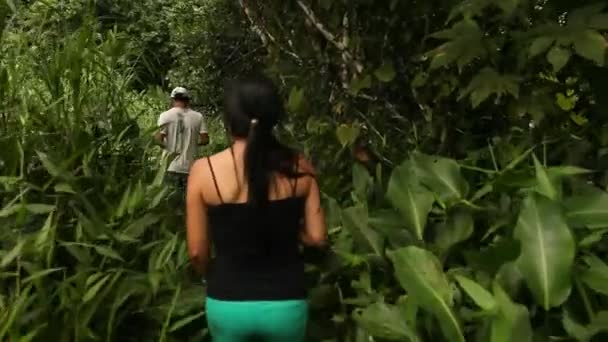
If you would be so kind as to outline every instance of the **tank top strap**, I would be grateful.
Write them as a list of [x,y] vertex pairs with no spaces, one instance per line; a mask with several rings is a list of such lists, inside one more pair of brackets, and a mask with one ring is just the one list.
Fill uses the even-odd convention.
[[224,201],[219,188],[214,170],[211,162],[209,157],[206,157],[210,170],[214,184],[215,187],[219,198],[221,203],[224,204]]

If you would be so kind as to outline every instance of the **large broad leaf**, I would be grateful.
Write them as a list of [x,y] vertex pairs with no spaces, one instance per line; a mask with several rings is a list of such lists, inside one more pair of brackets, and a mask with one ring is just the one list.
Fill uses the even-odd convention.
[[603,67],[605,60],[606,40],[604,39],[603,35],[596,31],[592,30],[587,30],[577,35],[574,40],[574,44],[577,54],[596,63]]
[[459,321],[455,313],[452,309],[453,298],[449,283],[445,276],[437,259],[432,253],[418,247],[410,246],[389,253],[389,257],[394,264],[396,277],[401,285],[422,309],[430,312],[437,318],[444,336],[450,341],[465,342]]
[[529,50],[529,55],[531,58],[536,56],[544,52],[551,47],[555,41],[555,39],[551,37],[542,36],[537,38],[536,38],[532,43]]
[[494,296],[496,300],[498,308],[498,313],[492,322],[490,342],[531,342],[533,335],[531,325],[529,319],[529,313],[525,306],[514,303],[499,285],[496,282],[493,287]]
[[358,243],[365,251],[378,255],[383,255],[382,241],[383,242],[382,236],[377,232],[370,228],[368,220],[368,212],[366,208],[361,206],[357,206],[343,210],[343,222]]
[[384,303],[380,302],[371,305],[361,310],[355,311],[353,316],[357,323],[371,335],[377,337],[391,340],[404,341],[416,341],[417,339],[414,332],[407,324],[406,320],[402,317],[403,313],[398,307]]
[[447,253],[451,247],[459,243],[468,239],[472,235],[474,228],[474,222],[471,212],[464,210],[453,210],[449,215],[445,223],[439,225],[436,238],[436,243],[443,254]]
[[608,295],[608,265],[596,256],[586,256],[584,260],[588,267],[584,269],[580,275],[581,280],[588,286],[595,291],[604,295]]
[[423,240],[428,215],[431,211],[434,200],[433,194],[419,184],[415,174],[410,163],[405,162],[394,170],[389,181],[387,192],[387,196],[394,206],[401,214],[405,222],[405,224],[419,240]]
[[497,304],[494,298],[491,293],[481,286],[474,281],[470,279],[463,276],[458,275],[454,277],[458,283],[463,289],[473,300],[476,304],[484,310],[489,312],[493,312],[497,308]]
[[408,229],[400,213],[394,209],[386,209],[384,210],[376,210],[370,213],[369,222],[371,227],[386,237],[387,241],[391,246],[393,248],[400,248],[414,244],[416,239]]
[[608,332],[608,311],[601,311],[594,316],[589,325],[585,326],[575,321],[569,312],[565,311],[563,314],[562,322],[566,331],[570,336],[575,338],[579,342],[589,342],[593,337],[601,332]]
[[591,229],[599,229],[608,227],[608,193],[596,188],[591,188],[586,193],[574,196],[566,199],[564,204],[566,208],[566,215],[570,224],[577,226],[585,226]]
[[571,57],[571,53],[570,50],[558,46],[554,46],[547,54],[547,59],[552,66],[553,66],[554,72],[558,72],[566,66]]
[[524,202],[514,233],[516,239],[521,243],[521,254],[517,261],[518,267],[523,275],[528,286],[539,304],[546,309],[561,305],[569,296],[571,289],[571,273],[575,251],[575,242],[559,206],[545,197],[537,194],[530,194]]
[[415,166],[416,173],[422,183],[438,195],[442,202],[446,202],[458,200],[463,198],[467,195],[469,188],[468,184],[460,172],[460,167],[458,163],[451,159],[427,155],[419,153],[415,153],[412,158],[413,165]]
[[373,181],[368,171],[365,167],[358,163],[353,163],[353,185],[354,191],[360,201],[365,201],[370,190],[373,185]]

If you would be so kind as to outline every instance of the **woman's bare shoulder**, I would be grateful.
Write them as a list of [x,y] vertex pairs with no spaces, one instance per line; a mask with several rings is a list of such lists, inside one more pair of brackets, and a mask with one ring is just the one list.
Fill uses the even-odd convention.
[[210,164],[213,166],[223,159],[224,159],[228,149],[221,151],[210,156],[200,158],[195,160],[190,170],[190,175],[207,175],[210,171]]
[[312,162],[308,159],[302,154],[298,154],[298,168],[299,172],[300,172],[314,176],[316,176],[316,170]]

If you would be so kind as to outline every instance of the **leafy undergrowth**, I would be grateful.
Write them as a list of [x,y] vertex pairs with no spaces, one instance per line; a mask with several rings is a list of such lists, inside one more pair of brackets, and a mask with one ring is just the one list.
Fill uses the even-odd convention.
[[494,170],[486,170],[460,164],[454,160],[414,152],[384,180],[379,171],[373,178],[363,166],[355,165],[353,175],[354,189],[351,203],[341,207],[333,200],[329,200],[328,209],[334,239],[330,265],[321,271],[321,284],[315,291],[317,310],[337,310],[333,319],[345,326],[355,324],[358,328],[342,330],[344,339],[351,340],[369,336],[382,340],[415,341],[539,341],[557,340],[602,341],[608,337],[608,265],[605,261],[608,245],[604,236],[608,228],[608,193],[588,183],[585,178],[591,171],[571,166],[546,166],[536,158],[531,150]]

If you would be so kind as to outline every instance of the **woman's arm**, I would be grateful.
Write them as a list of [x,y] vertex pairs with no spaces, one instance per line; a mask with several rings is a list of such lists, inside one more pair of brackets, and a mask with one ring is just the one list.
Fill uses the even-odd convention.
[[202,175],[207,173],[203,171],[206,165],[200,161],[195,162],[190,171],[188,181],[186,199],[186,216],[187,236],[188,250],[191,263],[193,267],[199,274],[204,275],[206,271],[209,258],[208,221],[206,204],[203,199],[202,194]]
[[302,242],[307,245],[320,247],[325,245],[327,237],[327,232],[324,214],[321,205],[320,196],[320,192],[316,178],[314,169],[308,161],[301,162],[303,172],[311,174],[310,179],[309,188],[306,196],[304,220],[304,230],[302,231],[301,238]]

